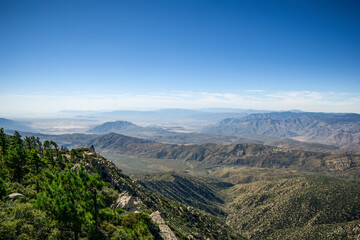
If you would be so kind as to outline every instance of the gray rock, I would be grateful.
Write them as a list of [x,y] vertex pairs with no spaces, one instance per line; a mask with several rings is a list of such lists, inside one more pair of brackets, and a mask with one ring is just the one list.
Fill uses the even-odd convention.
[[74,164],[74,165],[71,169],[71,171],[75,172],[79,170],[81,165],[78,163]]
[[141,210],[141,206],[144,204],[139,199],[129,194],[129,193],[125,191],[120,194],[117,200],[111,207],[114,208],[120,208],[124,209],[128,212],[140,212]]
[[11,193],[13,194],[9,194],[6,198],[8,200],[15,200],[19,198],[24,198],[24,201],[27,202],[27,200],[26,196],[20,193]]
[[162,218],[159,211],[155,211],[157,212],[154,212],[150,215],[153,221],[158,224],[158,225],[160,229],[160,233],[161,237],[165,240],[177,240],[177,238],[173,232],[165,222]]

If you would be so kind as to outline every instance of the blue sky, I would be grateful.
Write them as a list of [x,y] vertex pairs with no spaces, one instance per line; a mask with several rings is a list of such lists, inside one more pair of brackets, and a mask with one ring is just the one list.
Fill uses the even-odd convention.
[[342,1],[250,0],[245,1],[209,0],[100,1],[82,0],[67,1],[53,0],[40,1],[18,0],[0,0],[0,114],[42,111],[57,111],[62,109],[107,110],[122,108],[153,109],[176,106],[189,108],[208,107],[250,108],[279,110],[301,108],[308,111],[360,112],[360,2],[347,0]]

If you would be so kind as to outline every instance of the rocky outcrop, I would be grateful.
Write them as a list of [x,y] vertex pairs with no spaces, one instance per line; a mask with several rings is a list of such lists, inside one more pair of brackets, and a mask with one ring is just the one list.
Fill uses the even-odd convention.
[[136,213],[141,211],[141,208],[143,204],[138,198],[131,195],[127,192],[126,191],[119,194],[117,201],[110,207],[115,208],[121,208],[127,211],[128,212],[132,212]]
[[165,222],[162,218],[159,211],[155,211],[150,215],[153,221],[158,224],[158,225],[160,229],[160,233],[161,237],[165,240],[177,240],[177,238],[173,232]]
[[[136,194],[132,187],[129,186],[129,182],[131,182],[130,177],[122,173],[121,169],[117,168],[113,162],[107,160],[97,153],[93,151],[89,150],[82,151],[83,162],[74,164],[71,170],[74,171],[78,171],[81,165],[83,165],[86,171],[92,174],[95,173],[99,174],[101,179],[106,182],[108,182],[114,186],[116,190],[127,191],[133,195]],[[72,157],[69,154],[68,158]]]
[[19,198],[23,198],[24,201],[27,202],[27,200],[26,196],[20,193],[11,193],[13,194],[9,194],[6,198],[8,200],[15,200]]

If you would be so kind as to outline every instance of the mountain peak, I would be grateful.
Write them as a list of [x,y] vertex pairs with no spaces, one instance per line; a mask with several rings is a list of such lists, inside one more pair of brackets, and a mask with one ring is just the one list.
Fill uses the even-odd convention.
[[104,133],[117,132],[117,131],[126,129],[131,128],[138,127],[137,125],[127,121],[123,121],[119,120],[119,121],[110,122],[106,122],[93,128],[88,131],[90,133]]

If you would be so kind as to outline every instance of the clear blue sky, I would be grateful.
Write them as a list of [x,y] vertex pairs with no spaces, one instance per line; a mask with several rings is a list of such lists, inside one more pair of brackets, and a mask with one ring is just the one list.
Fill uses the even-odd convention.
[[[262,90],[268,94],[305,91],[338,94],[337,98],[350,93],[348,98],[354,100],[360,93],[360,1],[338,0],[309,1],[305,0],[240,0],[236,1],[218,0],[162,0],[127,1],[55,0],[0,0],[0,96],[3,101],[10,101],[9,95],[47,95],[56,96],[86,94],[127,94],[132,95],[171,92],[202,92],[240,95],[246,90]],[[353,111],[360,111],[358,106]]]

